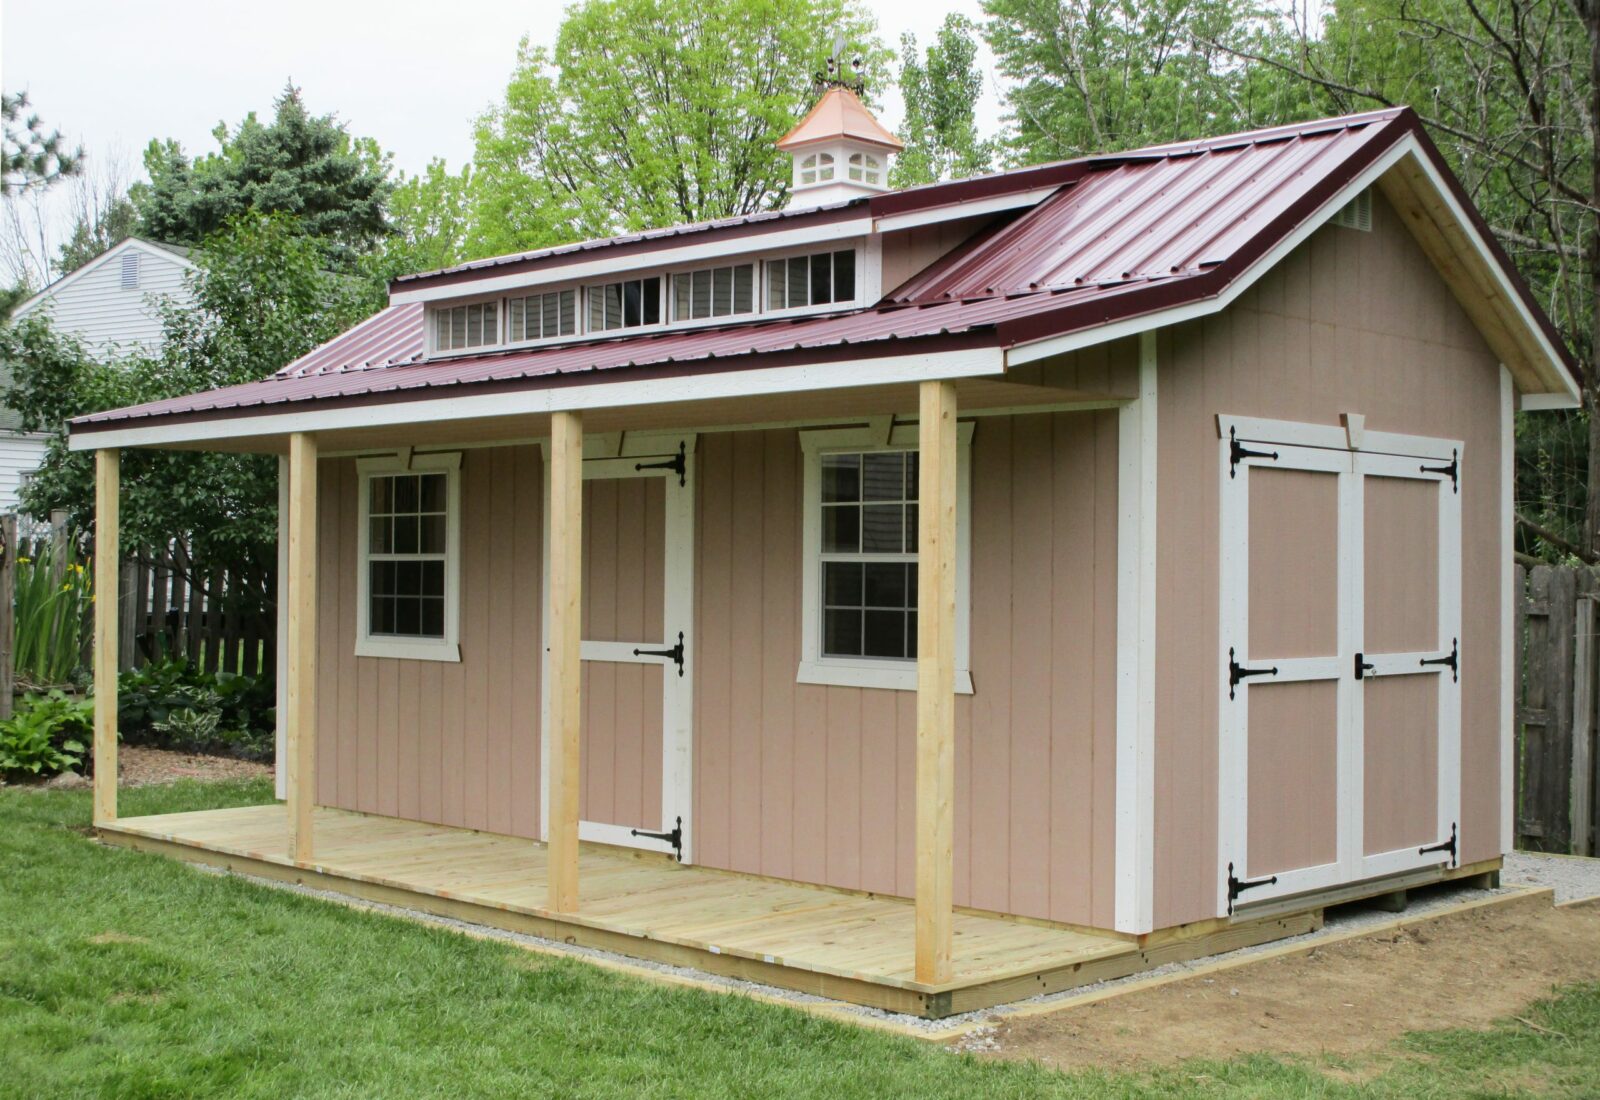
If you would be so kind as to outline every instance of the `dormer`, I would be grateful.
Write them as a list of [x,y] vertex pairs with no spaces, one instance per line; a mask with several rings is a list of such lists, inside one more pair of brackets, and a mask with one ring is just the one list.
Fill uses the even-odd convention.
[[888,180],[889,158],[903,148],[903,144],[879,123],[851,88],[833,83],[799,124],[777,142],[777,147],[793,156],[793,175],[788,209],[815,207],[890,191]]

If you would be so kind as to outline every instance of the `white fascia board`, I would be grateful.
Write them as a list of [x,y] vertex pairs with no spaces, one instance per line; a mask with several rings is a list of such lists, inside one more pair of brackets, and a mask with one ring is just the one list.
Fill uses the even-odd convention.
[[137,238],[130,237],[109,249],[69,274],[48,285],[17,306],[12,312],[12,318],[21,318],[40,304],[125,252],[131,250],[136,250],[159,259],[171,261],[190,271],[198,270],[195,264],[183,256]]
[[826,243],[872,233],[872,219],[863,217],[838,221],[819,226],[718,238],[697,243],[613,255],[590,258],[579,252],[570,263],[553,262],[537,270],[496,276],[486,274],[440,286],[393,290],[388,301],[393,305],[470,297],[553,284],[580,281],[621,272],[663,269],[708,259]]
[[875,224],[877,232],[889,232],[948,221],[962,219],[1036,205],[1061,188],[1059,184],[977,200],[952,203],[904,213],[883,216],[877,219]]
[[469,420],[501,416],[632,407],[703,400],[781,394],[999,375],[1005,372],[1004,356],[998,347],[716,372],[650,380],[569,384],[530,390],[427,399],[406,399],[406,391],[374,396],[371,403],[333,409],[226,416],[177,424],[74,432],[69,440],[70,450],[155,446],[333,430]]
[[[1072,333],[1017,345],[1007,351],[1007,366],[1015,366],[1223,311],[1342,209],[1407,156],[1414,160],[1470,241],[1504,298],[1512,303],[1524,327],[1534,335],[1541,350],[1568,389],[1556,395],[1524,395],[1522,408],[1576,408],[1581,399],[1565,367],[1562,353],[1551,342],[1472,223],[1414,137],[1408,134],[1216,296],[1179,306]],[[1530,398],[1552,397],[1552,404],[1530,404]]]
[[1522,411],[1543,411],[1581,408],[1582,401],[1576,394],[1522,394],[1518,403]]

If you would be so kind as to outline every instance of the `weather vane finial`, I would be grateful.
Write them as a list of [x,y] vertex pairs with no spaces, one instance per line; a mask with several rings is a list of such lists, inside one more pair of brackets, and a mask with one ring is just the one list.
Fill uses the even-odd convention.
[[862,73],[864,63],[860,55],[853,58],[850,63],[851,72],[855,79],[851,80],[844,79],[842,70],[845,39],[842,33],[836,31],[832,52],[826,62],[826,72],[815,73],[813,81],[813,92],[819,96],[832,87],[840,87],[851,91],[859,96],[864,94],[864,81]]

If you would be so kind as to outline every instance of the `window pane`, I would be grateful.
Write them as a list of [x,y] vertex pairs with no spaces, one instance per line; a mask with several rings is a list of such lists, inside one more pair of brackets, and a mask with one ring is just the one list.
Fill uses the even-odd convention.
[[447,484],[446,475],[442,473],[420,475],[420,512],[444,512],[446,508],[446,490]]
[[641,284],[637,281],[628,281],[620,284],[622,296],[622,323],[624,327],[632,327],[640,324],[641,311]]
[[415,512],[417,508],[418,486],[418,478],[413,475],[393,477],[394,489],[394,511],[398,513],[407,512]]
[[414,515],[401,515],[394,518],[393,541],[393,552],[399,554],[414,554],[418,552],[419,537],[418,518]]
[[788,306],[793,307],[804,306],[810,304],[809,291],[809,264],[807,256],[789,258],[787,262]]
[[442,598],[445,593],[444,564],[442,560],[420,562],[421,568],[421,593],[426,596]]
[[576,291],[571,289],[560,292],[559,308],[560,312],[559,335],[573,335],[576,330],[575,314],[576,304]]
[[786,305],[786,263],[780,260],[766,263],[768,297],[767,308],[771,310],[783,309]]
[[901,501],[904,488],[904,456],[902,452],[870,452],[862,456],[863,472],[862,481],[863,499],[870,501]]
[[712,282],[712,272],[708,270],[693,272],[692,278],[693,286],[693,317],[697,319],[705,318],[711,316]]
[[753,265],[746,264],[733,269],[733,312],[737,314],[750,313],[753,308]]
[[863,615],[864,625],[862,656],[900,658],[906,656],[905,625],[906,615],[899,611],[866,610]]
[[822,456],[822,501],[827,502],[854,502],[860,499],[860,456],[856,454],[831,454]]
[[446,552],[446,534],[445,517],[441,515],[429,515],[421,517],[420,552],[427,554],[442,554]]
[[642,280],[642,323],[646,325],[653,325],[661,323],[661,278],[657,276]]
[[508,335],[510,340],[515,341],[526,339],[524,323],[525,303],[524,299],[512,298],[508,304]]
[[440,638],[444,637],[444,600],[440,599],[426,599],[422,601],[422,612],[421,635],[429,637]]
[[857,562],[826,562],[824,566],[824,604],[828,606],[839,606],[860,607],[862,603],[863,585],[863,565]]
[[902,609],[907,606],[908,589],[907,576],[908,570],[914,570],[916,566],[903,563],[868,562],[864,564],[864,598],[861,602],[868,607]]
[[369,553],[382,554],[391,552],[391,520],[387,517],[372,517],[369,522]]
[[394,601],[395,610],[394,633],[404,636],[418,636],[421,631],[421,601],[416,599],[400,598]]
[[906,499],[910,501],[917,501],[919,494],[919,473],[920,469],[918,452],[909,450],[906,454],[907,467],[906,472]]
[[370,482],[370,514],[386,514],[392,511],[391,503],[392,495],[392,479],[388,477],[373,477]]
[[823,514],[822,550],[826,553],[857,553],[860,549],[859,527],[861,509],[855,505],[824,506]]
[[609,330],[621,327],[624,315],[623,292],[622,284],[610,284],[604,289],[605,312],[604,327]]
[[394,634],[394,600],[389,597],[375,597],[371,600],[370,617],[370,632],[374,634]]
[[423,563],[418,561],[400,561],[394,563],[396,580],[395,587],[397,596],[416,596],[421,594],[421,576]]
[[371,562],[369,573],[371,594],[378,596],[394,595],[394,563],[387,561]]
[[821,254],[811,258],[810,271],[810,304],[825,304],[833,301],[832,284],[832,266],[829,262],[827,254]]
[[824,612],[823,651],[828,656],[861,656],[861,611],[853,609],[840,610],[829,610]]
[[498,316],[498,302],[490,302],[482,305],[482,343],[491,344],[499,342]]
[[466,343],[466,310],[462,308],[451,309],[451,337],[449,345],[452,349],[464,347]]
[[712,316],[728,316],[733,310],[733,268],[717,268],[712,273]]
[[587,289],[588,308],[588,316],[587,327],[589,331],[604,331],[604,303],[605,287],[594,286]]
[[833,301],[839,302],[852,301],[855,297],[855,255],[853,250],[842,250],[833,253]]
[[911,503],[906,506],[905,519],[905,553],[917,553],[919,549],[919,510],[917,504]]
[[690,273],[678,273],[673,276],[672,283],[673,309],[672,317],[674,321],[686,320],[691,318],[691,300],[693,277]]
[[867,553],[901,553],[904,544],[903,529],[903,506],[899,504],[864,506],[861,510],[861,551]]
[[906,657],[915,658],[918,652],[917,637],[917,613],[913,610],[906,615]]
[[540,304],[540,335],[545,338],[553,337],[561,334],[560,317],[561,301],[562,295],[554,293],[541,295]]

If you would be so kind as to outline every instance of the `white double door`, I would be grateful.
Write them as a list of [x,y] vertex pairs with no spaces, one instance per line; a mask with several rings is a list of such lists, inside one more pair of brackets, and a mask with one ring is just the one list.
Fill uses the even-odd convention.
[[1461,443],[1370,433],[1353,448],[1338,430],[1312,425],[1222,420],[1219,756],[1219,914],[1252,903],[1457,861],[1460,788]]

